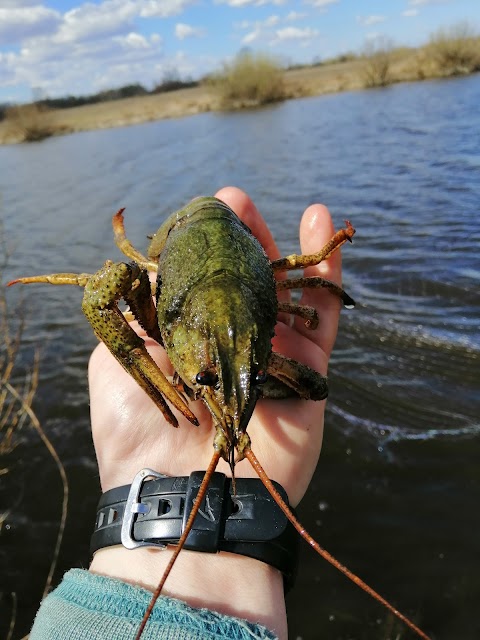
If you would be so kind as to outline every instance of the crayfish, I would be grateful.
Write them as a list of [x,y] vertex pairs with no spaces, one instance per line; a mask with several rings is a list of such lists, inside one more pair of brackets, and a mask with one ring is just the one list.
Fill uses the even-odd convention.
[[[107,262],[94,275],[66,273],[21,278],[10,283],[31,283],[72,284],[84,287],[83,310],[96,335],[154,402],[169,423],[179,426],[174,409],[198,426],[198,420],[188,405],[189,401],[202,400],[210,413],[214,424],[213,454],[182,534],[148,607],[137,635],[139,639],[166,580],[188,536],[219,460],[225,460],[234,476],[235,465],[246,458],[286,516],[304,539],[324,558],[398,617],[421,637],[429,639],[415,624],[327,552],[307,533],[288,507],[253,453],[247,427],[259,398],[297,398],[320,401],[328,395],[327,379],[310,367],[271,350],[278,314],[292,314],[303,319],[309,329],[317,329],[319,319],[317,310],[310,306],[278,301],[278,293],[292,289],[325,288],[350,308],[355,303],[340,286],[319,276],[285,279],[282,272],[316,265],[326,260],[347,241],[351,241],[355,231],[349,222],[318,252],[312,255],[294,255],[270,261],[260,243],[229,206],[217,198],[204,197],[196,199],[167,219],[153,236],[146,256],[139,252],[125,236],[122,208],[113,218],[115,243],[131,262]],[[147,335],[164,347],[175,372],[172,381],[166,377],[149,354],[141,337],[135,332],[118,306],[122,298]],[[149,272],[157,272],[156,285],[150,283]]]

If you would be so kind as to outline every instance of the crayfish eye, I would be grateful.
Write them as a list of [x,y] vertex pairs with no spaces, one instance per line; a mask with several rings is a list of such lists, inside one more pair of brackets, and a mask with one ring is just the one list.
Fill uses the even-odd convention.
[[215,371],[210,370],[206,370],[200,372],[196,374],[196,380],[197,384],[208,386],[215,386],[218,381],[218,377]]
[[258,371],[254,379],[254,384],[259,385],[263,384],[266,382],[267,378],[268,375],[266,371],[262,370],[261,370],[259,371]]

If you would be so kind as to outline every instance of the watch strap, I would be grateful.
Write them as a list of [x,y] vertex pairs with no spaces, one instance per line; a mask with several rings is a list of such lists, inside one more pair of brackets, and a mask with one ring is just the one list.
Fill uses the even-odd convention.
[[[212,476],[210,483],[184,547],[190,550],[213,553],[223,551],[240,554],[265,562],[283,573],[286,591],[293,585],[298,563],[298,535],[259,478],[235,478],[235,495],[231,479],[216,471]],[[149,469],[142,469],[135,477],[131,484],[109,490],[102,495],[98,505],[94,531],[91,540],[91,552],[113,545],[123,544],[126,548],[133,549],[143,546],[164,547],[168,544],[178,543],[204,476],[205,471],[196,471],[186,477],[170,477]],[[288,500],[285,490],[278,483],[273,482],[287,504]]]

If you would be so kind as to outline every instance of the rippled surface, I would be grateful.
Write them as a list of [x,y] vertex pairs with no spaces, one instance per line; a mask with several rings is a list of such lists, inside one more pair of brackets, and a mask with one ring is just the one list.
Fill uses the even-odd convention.
[[[1,211],[9,243],[16,248],[6,277],[40,271],[89,271],[108,257],[119,258],[111,237],[110,214],[120,206],[127,206],[129,236],[138,247],[166,215],[196,195],[214,193],[221,185],[236,184],[249,192],[268,221],[283,253],[298,251],[298,222],[306,205],[317,200],[328,204],[338,226],[346,216],[356,225],[355,245],[344,250],[345,285],[358,302],[356,311],[344,313],[330,372],[331,387],[322,459],[299,513],[303,522],[325,547],[411,616],[436,639],[468,640],[480,637],[476,605],[480,592],[474,555],[478,548],[480,331],[479,326],[480,76],[294,101],[252,113],[209,114],[115,130],[78,134],[33,145],[0,148]],[[88,431],[87,357],[95,341],[79,310],[80,291],[54,287],[28,289],[29,325],[25,337],[26,348],[42,345],[41,381],[35,407],[67,467],[72,487],[71,506],[57,580],[63,569],[88,563],[88,542],[98,490],[95,462]],[[8,553],[7,570],[2,572],[2,591],[19,593],[18,638],[23,636],[36,609],[54,540],[61,493],[54,467],[33,435],[26,433],[12,461],[19,477],[4,482],[14,507],[2,535],[3,556]],[[391,620],[384,610],[304,547],[296,590],[288,597],[291,638],[379,639],[408,637],[404,628]],[[10,608],[8,598],[2,602],[2,612]]]

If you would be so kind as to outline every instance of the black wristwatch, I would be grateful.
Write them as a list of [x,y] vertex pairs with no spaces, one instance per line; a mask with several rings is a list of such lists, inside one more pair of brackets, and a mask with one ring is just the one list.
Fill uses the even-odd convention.
[[[235,478],[236,491],[233,495],[232,480],[221,473],[215,472],[212,477],[207,492],[185,544],[184,549],[205,552],[225,551],[251,557],[271,565],[282,572],[286,592],[293,586],[298,564],[298,534],[258,478]],[[102,495],[98,504],[95,527],[91,540],[91,554],[102,548],[121,544],[130,550],[143,546],[164,547],[168,544],[178,543],[204,475],[204,471],[196,471],[187,477],[172,477],[147,469],[142,469],[135,477],[132,484],[112,489]],[[279,484],[274,482],[277,489],[288,504],[286,492]]]

